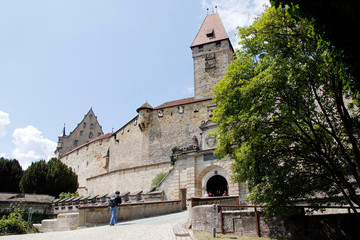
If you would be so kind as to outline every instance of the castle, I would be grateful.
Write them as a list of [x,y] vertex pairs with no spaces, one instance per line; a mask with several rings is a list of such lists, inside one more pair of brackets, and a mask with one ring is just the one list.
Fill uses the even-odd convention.
[[225,191],[228,195],[239,196],[241,201],[246,194],[246,189],[243,183],[235,183],[231,181],[231,159],[224,159],[218,160],[213,154],[217,140],[209,134],[217,127],[210,119],[214,106],[211,95],[213,86],[223,77],[229,64],[233,58],[234,51],[228,36],[218,14],[214,13],[206,16],[191,46],[194,70],[194,97],[167,102],[155,107],[146,102],[136,110],[138,114],[116,132],[104,134],[92,109],[87,114],[76,129],[67,136],[64,129],[63,135],[59,137],[58,146],[55,152],[57,157],[78,174],[79,190],[80,195],[93,195],[110,193],[119,190],[124,193],[140,191],[147,192],[151,190],[151,182],[160,172],[167,175],[158,185],[157,188],[163,191],[167,200],[172,200],[203,196],[206,191],[211,192],[216,196],[222,196]]

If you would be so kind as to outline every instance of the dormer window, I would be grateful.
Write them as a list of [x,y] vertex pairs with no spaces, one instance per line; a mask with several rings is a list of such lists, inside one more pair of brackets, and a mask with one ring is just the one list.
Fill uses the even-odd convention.
[[207,32],[206,34],[207,38],[211,39],[215,37],[214,30],[215,29],[212,29],[208,31]]

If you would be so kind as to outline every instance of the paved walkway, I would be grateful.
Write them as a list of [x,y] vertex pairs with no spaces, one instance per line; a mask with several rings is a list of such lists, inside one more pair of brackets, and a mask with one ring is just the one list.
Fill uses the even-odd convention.
[[191,231],[188,231],[182,227],[186,222],[188,218],[188,211],[183,212],[136,220],[131,221],[121,222],[114,226],[103,226],[84,228],[71,231],[53,232],[32,234],[4,236],[0,238],[1,240],[5,239],[18,240],[70,240],[76,239],[97,240],[99,239],[104,240],[196,240]]

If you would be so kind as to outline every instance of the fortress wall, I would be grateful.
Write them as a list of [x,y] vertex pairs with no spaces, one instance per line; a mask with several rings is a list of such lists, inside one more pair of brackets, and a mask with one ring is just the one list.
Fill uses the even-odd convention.
[[[137,121],[137,118],[126,125],[116,133],[116,141],[110,141],[110,156],[109,171],[136,166],[152,164],[162,162],[170,161],[171,150],[175,147],[182,146],[193,143],[193,135],[200,139],[200,131],[199,127],[203,120],[207,120],[210,113],[207,107],[212,103],[209,99],[208,101],[197,102],[189,104],[183,105],[184,109],[184,113],[179,113],[178,106],[161,109],[155,109],[150,112],[148,128],[141,130]],[[163,117],[158,116],[158,110],[163,110]]]
[[166,163],[161,163],[124,169],[111,172],[87,179],[87,186],[89,195],[112,193],[118,190],[122,193],[131,192],[141,191],[146,192],[150,191],[152,181],[159,173],[168,172],[171,167],[169,163],[165,162]]
[[60,159],[61,161],[69,167],[70,167],[75,171],[78,176],[79,187],[86,187],[86,178],[96,176],[107,172],[107,161],[106,157],[109,146],[110,138],[106,138],[88,144],[84,146],[69,153]]

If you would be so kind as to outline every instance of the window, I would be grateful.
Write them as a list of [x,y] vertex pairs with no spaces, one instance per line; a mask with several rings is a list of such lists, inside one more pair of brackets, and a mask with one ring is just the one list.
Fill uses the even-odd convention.
[[204,45],[202,45],[198,47],[198,51],[200,52],[204,51],[203,46]]
[[89,134],[89,138],[92,138],[93,137],[93,133],[91,131]]
[[214,38],[215,37],[213,28],[212,30],[208,31],[206,34],[206,36],[210,39]]
[[101,132],[98,132],[98,136],[101,136]]
[[83,123],[83,128],[86,128],[86,122]]
[[89,118],[92,119],[93,115],[89,115]]
[[90,129],[94,129],[94,124],[92,122],[90,125]]
[[82,131],[80,131],[80,136],[83,136],[84,132]]
[[217,158],[212,154],[214,153],[209,153],[211,154],[205,154],[203,155],[204,161],[216,160]]
[[216,41],[216,46],[217,48],[221,47],[221,42],[219,40],[217,43]]
[[74,140],[74,145],[77,146],[78,144],[78,140]]

